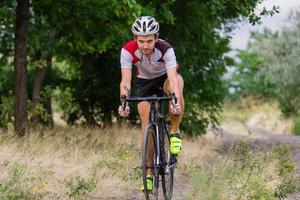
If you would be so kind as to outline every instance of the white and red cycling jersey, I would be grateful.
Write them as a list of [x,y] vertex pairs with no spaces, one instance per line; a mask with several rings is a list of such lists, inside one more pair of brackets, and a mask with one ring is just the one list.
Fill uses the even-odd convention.
[[180,69],[177,63],[176,58],[173,47],[167,42],[161,39],[158,39],[155,45],[154,51],[149,60],[138,48],[136,40],[133,40],[128,42],[122,47],[120,60],[121,64],[121,68],[132,69],[132,64],[136,65],[137,69],[136,74],[138,78],[147,79],[151,79],[162,76],[162,75],[166,74],[168,68],[177,68],[177,72]]

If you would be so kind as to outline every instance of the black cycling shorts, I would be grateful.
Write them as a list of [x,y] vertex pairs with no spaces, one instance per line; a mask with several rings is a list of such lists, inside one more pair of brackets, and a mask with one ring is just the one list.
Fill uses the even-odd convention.
[[161,76],[153,79],[148,79],[136,78],[137,96],[142,97],[146,97],[154,95],[161,96],[163,96],[164,92],[163,91],[163,87],[164,83],[167,78],[167,74],[165,74]]

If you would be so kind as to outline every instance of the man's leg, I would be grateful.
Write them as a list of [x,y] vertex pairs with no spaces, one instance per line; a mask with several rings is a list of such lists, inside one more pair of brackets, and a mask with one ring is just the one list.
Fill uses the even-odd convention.
[[[181,93],[181,95],[180,100],[179,100],[182,111],[179,115],[175,115],[170,112],[170,109],[169,112],[171,123],[171,132],[178,132],[179,130],[180,123],[184,112],[184,105],[185,107],[183,95],[184,82],[182,77],[180,76],[182,75],[177,75],[178,82]],[[170,84],[168,79],[166,79],[164,83],[164,84],[163,88],[165,93],[167,93],[167,94],[171,92],[170,89]]]
[[[176,115],[175,115],[169,110],[169,114],[171,122],[170,137],[170,149],[171,153],[177,155],[180,151],[182,146],[182,142],[179,131],[180,124],[184,111],[184,106],[185,106],[184,102],[183,93],[184,83],[183,78],[179,75],[177,75],[177,80],[178,78],[177,84],[178,82],[178,88],[179,88],[181,93],[180,97],[176,97],[179,98],[180,98],[179,101],[181,108],[182,112],[180,114]],[[164,81],[164,86],[163,88],[165,93],[169,93],[171,92],[170,88],[170,84],[168,79],[166,79],[165,83]]]

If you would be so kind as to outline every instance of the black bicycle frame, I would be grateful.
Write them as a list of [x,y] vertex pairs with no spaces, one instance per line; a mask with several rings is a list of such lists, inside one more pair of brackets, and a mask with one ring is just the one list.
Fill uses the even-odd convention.
[[156,143],[155,141],[157,152],[156,162],[156,167],[154,164],[154,168],[156,168],[160,169],[160,165],[163,158],[160,157],[163,156],[161,148],[161,142],[163,146],[163,139],[162,128],[163,116],[161,119],[161,115],[162,117],[164,113],[160,113],[163,108],[162,104],[164,103],[162,102],[150,102],[150,108],[149,121],[150,123],[156,131],[155,137]]
[[165,96],[161,97],[152,96],[150,97],[132,97],[126,98],[126,96],[123,100],[128,102],[147,101],[150,103],[149,123],[155,128],[156,132],[156,149],[160,151],[158,155],[157,161],[159,161],[156,163],[161,163],[162,159],[161,159],[160,155],[164,155],[163,154],[160,144],[164,145],[164,137],[163,130],[165,129],[166,134],[168,133],[166,124],[164,116],[164,101],[174,100],[172,99],[176,97],[174,96],[169,97]]
[[[150,97],[131,97],[127,98],[125,97],[124,96],[123,101],[130,102],[137,102],[146,101],[150,103],[149,124],[150,124],[155,128],[156,136],[156,148],[158,152],[156,163],[159,165],[154,167],[158,167],[162,169],[164,163],[162,162],[166,159],[162,156],[164,156],[164,151],[163,149],[165,136],[169,138],[167,127],[164,116],[164,101],[168,101],[173,100],[176,104],[177,100],[177,99],[173,93],[170,97],[165,96],[161,97],[152,96]],[[168,168],[172,168],[176,166],[176,157],[175,160],[171,162],[174,163]],[[165,131],[166,135],[163,134],[163,131]]]

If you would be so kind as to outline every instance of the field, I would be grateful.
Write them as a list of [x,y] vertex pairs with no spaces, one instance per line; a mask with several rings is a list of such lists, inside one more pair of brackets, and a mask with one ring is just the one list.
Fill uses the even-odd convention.
[[[140,153],[140,127],[130,127],[125,124],[121,126],[116,125],[105,129],[88,129],[79,127],[57,126],[51,130],[43,128],[35,128],[31,134],[21,139],[13,136],[11,127],[0,134],[0,199],[64,199],[144,199],[139,189],[141,182]],[[196,138],[191,138],[184,136],[184,146],[179,158],[179,163],[176,172],[174,199],[224,200],[241,199],[282,199],[299,190],[299,181],[296,175],[300,175],[296,158],[300,143],[297,137],[291,135],[293,123],[293,119],[285,119],[281,117],[276,103],[271,102],[265,103],[257,100],[249,99],[238,103],[225,105],[220,126],[216,129],[208,129],[208,133],[204,136]]]

